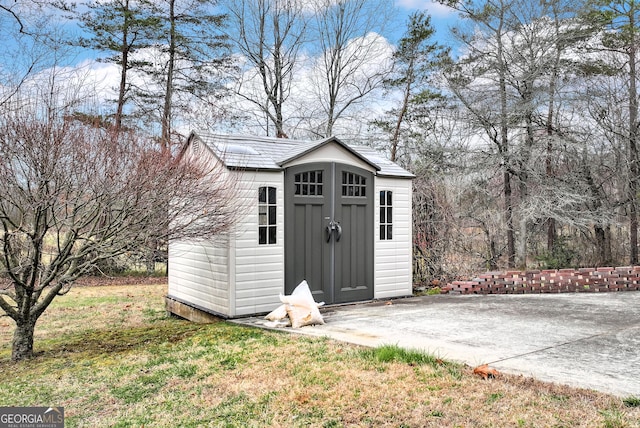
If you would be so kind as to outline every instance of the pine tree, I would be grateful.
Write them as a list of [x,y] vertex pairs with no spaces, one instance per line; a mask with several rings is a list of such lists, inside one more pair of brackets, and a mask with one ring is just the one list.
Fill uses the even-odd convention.
[[148,65],[149,61],[135,55],[143,50],[152,46],[161,23],[152,0],[121,0],[99,1],[95,0],[82,4],[84,12],[80,12],[77,6],[64,3],[56,3],[57,7],[70,12],[69,19],[77,19],[85,34],[72,42],[81,47],[97,50],[101,52],[100,61],[115,64],[120,67],[120,78],[113,125],[116,130],[121,129],[125,110],[125,105],[129,101],[132,87],[129,76],[129,71]]

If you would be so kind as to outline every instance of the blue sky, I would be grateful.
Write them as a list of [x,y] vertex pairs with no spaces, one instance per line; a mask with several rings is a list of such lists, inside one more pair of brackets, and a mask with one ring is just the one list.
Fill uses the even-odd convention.
[[[386,37],[393,43],[404,33],[408,16],[413,12],[419,10],[426,11],[431,17],[433,27],[436,29],[436,37],[440,43],[448,45],[450,40],[449,33],[450,26],[455,23],[458,14],[450,8],[432,0],[395,0],[394,3],[397,9],[396,21],[393,25],[389,27],[390,30],[388,34],[382,34]],[[100,55],[96,53],[88,55],[81,55],[81,59],[87,59],[90,55],[95,57]],[[74,23],[66,27],[76,31],[77,33],[78,29]]]
[[[449,44],[449,27],[456,21],[457,13],[451,9],[432,0],[393,0],[397,10],[396,18],[392,24],[387,27],[387,34],[381,34],[394,44],[400,36],[403,34],[406,28],[407,17],[413,12],[419,10],[426,11],[432,18],[432,24],[436,30],[436,37],[441,44]],[[80,62],[87,59],[91,59],[101,56],[96,52],[90,52],[86,50],[80,51],[76,61]],[[74,22],[62,22],[65,28],[73,33],[77,34],[80,30]],[[3,4],[5,0],[0,0]],[[1,17],[7,19],[8,16]],[[19,2],[16,6],[20,6]]]

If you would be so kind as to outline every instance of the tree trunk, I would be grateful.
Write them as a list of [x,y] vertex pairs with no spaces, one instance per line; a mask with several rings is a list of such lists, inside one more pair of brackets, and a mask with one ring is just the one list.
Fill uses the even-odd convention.
[[[635,80],[635,65],[631,65],[631,80],[629,116],[630,135],[629,142],[629,165],[630,170],[629,189],[630,209],[629,213],[630,233],[630,263],[635,266],[638,262],[638,222],[637,203],[638,181],[638,158],[636,122],[637,122],[638,109],[636,97]],[[635,55],[630,55],[631,62],[635,62]]]
[[604,246],[605,242],[605,233],[603,228],[597,225],[594,225],[594,232],[596,241],[596,245],[598,254],[597,266],[606,266],[605,250]]
[[606,262],[607,260],[607,266],[611,264],[613,260],[611,242],[612,244],[611,234],[611,230],[610,225],[606,225],[604,229],[605,230],[604,251],[604,255]]
[[514,268],[516,260],[515,235],[513,213],[513,204],[511,184],[511,175],[510,169],[508,129],[509,111],[507,104],[506,71],[506,65],[504,62],[502,40],[502,28],[504,24],[504,11],[501,11],[497,42],[498,47],[496,57],[498,61],[499,84],[500,104],[500,140],[498,146],[501,153],[503,165],[504,193],[505,212],[504,212],[507,231],[507,244],[508,268]]
[[519,231],[518,242],[517,255],[518,267],[523,270],[526,269],[527,265],[527,222],[522,216],[519,220]]
[[511,187],[511,177],[509,172],[505,171],[504,174],[504,189],[505,211],[504,213],[507,230],[507,244],[508,266],[510,268],[515,268],[515,236],[513,220],[513,207]]
[[[129,67],[128,57],[130,48],[128,39],[129,31],[129,14],[127,13],[124,17],[125,22],[123,23],[122,38],[121,61],[121,70],[117,106],[114,122],[115,122],[115,128],[116,132],[120,131],[122,124],[122,119],[124,112],[124,105],[126,101],[127,87],[127,71]],[[125,11],[129,13],[129,0],[126,0],[124,4]]]
[[[551,138],[553,134],[553,128],[552,124],[553,116],[553,97],[550,102],[547,120],[547,133],[548,139],[546,149],[545,170],[547,183],[551,183],[553,179],[553,168],[552,164],[553,148],[553,143]],[[547,233],[547,251],[550,255],[553,251],[555,246],[557,232],[556,227],[556,220],[550,216],[546,221]],[[550,96],[552,97],[555,92],[555,77],[551,83]],[[556,73],[554,68],[554,77]]]
[[34,330],[35,330],[36,319],[17,322],[12,344],[12,353],[11,357],[12,361],[19,361],[33,357]]
[[391,145],[390,159],[393,163],[397,161],[397,153],[400,135],[401,127],[405,116],[408,110],[411,93],[412,85],[414,78],[413,70],[414,66],[414,61],[412,57],[408,64],[407,81],[404,89],[404,93],[402,103],[392,138]]
[[[546,179],[548,184],[552,184],[554,171],[552,162],[554,149],[552,137],[554,133],[553,123],[555,112],[555,106],[556,88],[559,77],[559,71],[561,60],[561,53],[565,46],[564,39],[561,35],[562,10],[557,9],[561,4],[550,2],[549,5],[553,14],[554,19],[555,37],[560,41],[562,39],[563,43],[555,42],[555,56],[549,82],[548,95],[549,103],[546,122],[546,128],[547,140],[545,165]],[[547,220],[546,226],[547,230],[547,252],[551,255],[556,244],[557,230],[555,218],[550,217]]]
[[498,253],[496,247],[496,243],[494,239],[490,234],[488,228],[483,228],[485,235],[487,244],[487,248],[488,252],[486,260],[486,268],[490,271],[494,271],[498,270],[498,265],[497,263],[500,255]]
[[610,234],[610,230],[609,226],[602,227],[598,225],[594,225],[594,232],[596,240],[596,244],[598,253],[598,257],[597,266],[609,266],[612,262]]
[[[630,44],[628,52],[629,62],[629,147],[629,194],[630,210],[629,214],[630,234],[630,264],[635,266],[638,262],[638,216],[637,209],[638,175],[639,171],[637,142],[638,134],[637,128],[638,108],[636,81],[636,41],[634,36]],[[629,14],[629,26],[635,30],[635,22],[633,10]]]
[[155,273],[155,256],[153,251],[152,251],[147,254],[147,256],[145,262],[145,267],[148,274],[152,274]]
[[490,254],[488,266],[489,271],[494,271],[498,270],[498,265],[497,263],[499,256],[496,249],[496,242],[492,239],[491,239],[489,247]]
[[171,134],[171,114],[174,79],[174,67],[176,56],[176,19],[174,5],[175,7],[175,0],[170,0],[169,5],[169,19],[170,23],[169,46],[169,55],[166,79],[165,96],[162,117],[161,149],[165,151],[169,150]]

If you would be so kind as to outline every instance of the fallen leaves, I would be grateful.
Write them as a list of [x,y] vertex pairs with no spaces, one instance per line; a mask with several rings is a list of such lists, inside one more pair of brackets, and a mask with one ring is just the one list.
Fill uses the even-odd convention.
[[492,368],[489,367],[488,364],[484,364],[477,367],[473,369],[473,374],[481,376],[483,379],[494,378],[498,377],[500,374],[496,369]]

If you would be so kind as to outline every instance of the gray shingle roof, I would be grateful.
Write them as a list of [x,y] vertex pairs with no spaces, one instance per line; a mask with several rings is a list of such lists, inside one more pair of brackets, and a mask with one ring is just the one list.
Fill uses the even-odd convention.
[[377,175],[382,176],[412,178],[414,175],[387,159],[381,154],[370,147],[349,145],[334,137],[322,140],[310,141],[239,135],[220,135],[203,132],[194,131],[189,138],[189,143],[194,138],[199,138],[228,168],[237,169],[282,170],[283,165],[316,149],[326,144],[333,142],[340,145],[357,157],[377,170]]

